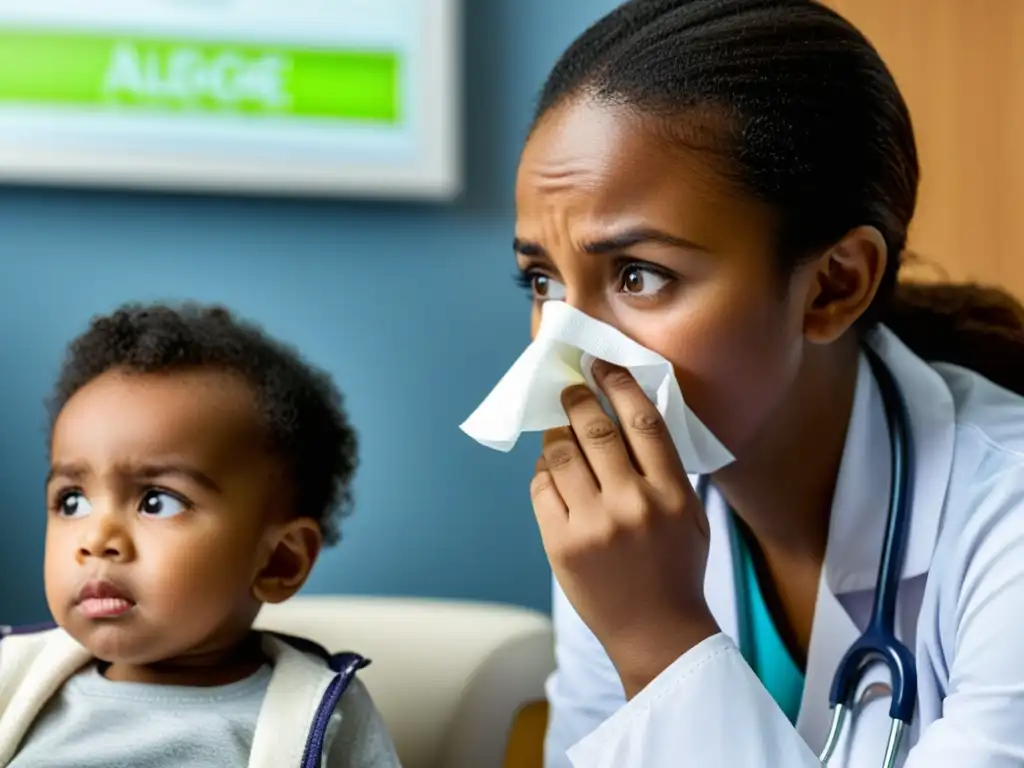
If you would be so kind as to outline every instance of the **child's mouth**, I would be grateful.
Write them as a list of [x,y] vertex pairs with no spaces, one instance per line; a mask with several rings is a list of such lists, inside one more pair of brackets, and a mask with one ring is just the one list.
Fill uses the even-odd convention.
[[89,598],[79,603],[78,608],[86,617],[91,619],[114,618],[122,616],[134,608],[134,604],[123,598]]
[[86,618],[92,619],[115,618],[125,615],[135,607],[135,603],[123,588],[106,579],[89,581],[79,592],[76,602],[76,606]]

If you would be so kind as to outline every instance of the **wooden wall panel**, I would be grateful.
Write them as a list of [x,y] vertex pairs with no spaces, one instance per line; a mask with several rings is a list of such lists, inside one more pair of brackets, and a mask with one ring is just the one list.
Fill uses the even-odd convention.
[[866,33],[890,67],[911,109],[921,157],[922,185],[918,213],[911,231],[911,247],[930,263],[909,273],[916,276],[976,280],[1003,285],[1024,298],[1024,109],[1024,0],[825,0]]

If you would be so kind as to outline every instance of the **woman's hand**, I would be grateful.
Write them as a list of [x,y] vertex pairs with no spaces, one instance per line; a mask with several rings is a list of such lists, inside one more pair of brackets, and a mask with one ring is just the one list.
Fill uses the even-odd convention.
[[690,648],[719,631],[704,600],[704,581],[709,541],[708,522],[660,415],[628,371],[596,361],[593,374],[618,416],[621,429],[606,415],[594,394],[583,385],[566,389],[562,400],[572,426],[545,432],[543,452],[531,485],[531,495],[544,546],[557,580],[578,614],[603,644],[631,698]]

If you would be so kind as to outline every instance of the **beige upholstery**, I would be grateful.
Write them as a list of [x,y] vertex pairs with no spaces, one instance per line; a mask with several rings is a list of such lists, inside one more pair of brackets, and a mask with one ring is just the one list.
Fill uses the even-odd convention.
[[372,665],[359,673],[370,690],[392,733],[405,768],[502,768],[509,731],[518,711],[529,703],[543,699],[543,682],[554,666],[552,629],[548,617],[531,610],[501,605],[419,599],[312,596],[295,598],[282,605],[264,607],[256,626],[310,638],[334,652],[352,649],[372,659]]

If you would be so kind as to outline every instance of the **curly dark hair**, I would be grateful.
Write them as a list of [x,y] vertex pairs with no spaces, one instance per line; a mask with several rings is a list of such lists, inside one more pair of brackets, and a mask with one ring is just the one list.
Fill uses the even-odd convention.
[[343,407],[343,397],[327,373],[306,363],[296,350],[271,338],[256,325],[239,320],[227,308],[187,303],[175,306],[165,304],[125,305],[109,315],[95,317],[86,331],[69,345],[54,391],[48,403],[51,427],[66,403],[80,389],[105,372],[116,369],[142,373],[161,373],[211,367],[238,374],[251,386],[259,404],[270,446],[285,462],[293,488],[297,516],[313,518],[320,526],[325,544],[332,545],[340,539],[339,520],[351,510],[351,482],[358,463],[356,434]]

